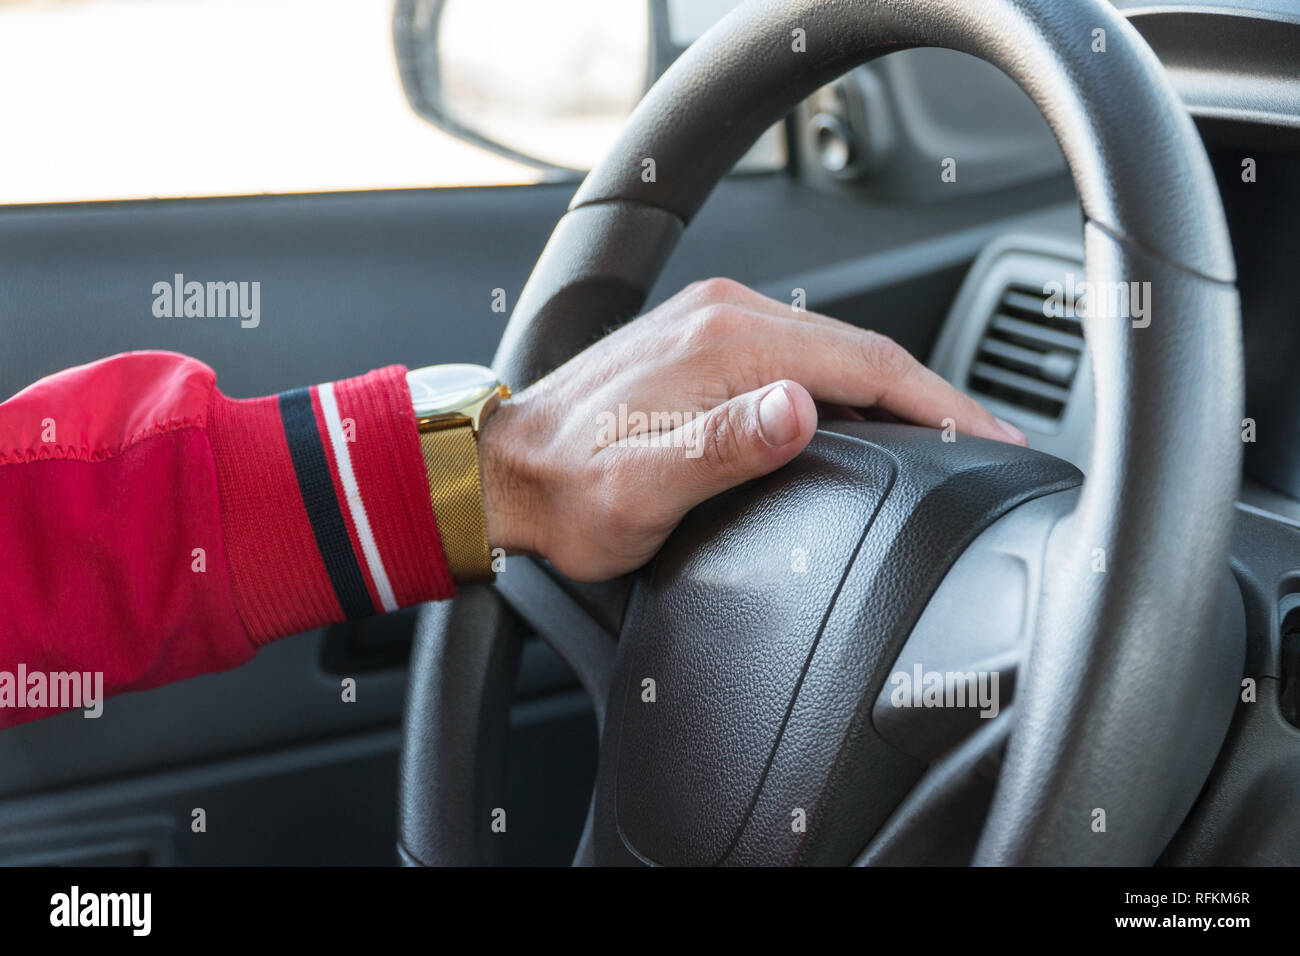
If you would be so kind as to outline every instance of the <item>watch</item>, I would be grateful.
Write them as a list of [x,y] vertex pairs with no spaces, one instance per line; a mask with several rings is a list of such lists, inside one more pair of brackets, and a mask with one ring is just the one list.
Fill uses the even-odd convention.
[[410,371],[406,375],[415,414],[429,491],[443,550],[453,579],[458,583],[489,581],[493,576],[491,553],[487,537],[478,459],[478,434],[481,426],[503,400],[511,397],[509,388],[499,382],[493,370],[479,365],[449,364],[426,367]]

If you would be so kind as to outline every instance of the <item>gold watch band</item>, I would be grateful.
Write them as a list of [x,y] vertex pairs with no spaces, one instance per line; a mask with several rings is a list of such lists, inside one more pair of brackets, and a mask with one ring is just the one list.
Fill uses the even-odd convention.
[[487,539],[478,460],[477,439],[472,422],[467,419],[461,422],[420,429],[420,442],[431,499],[443,550],[453,579],[458,583],[489,582],[494,577],[489,545]]

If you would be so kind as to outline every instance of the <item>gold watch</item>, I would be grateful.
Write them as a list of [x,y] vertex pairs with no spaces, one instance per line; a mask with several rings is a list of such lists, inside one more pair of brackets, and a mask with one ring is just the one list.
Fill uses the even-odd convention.
[[491,553],[487,538],[478,459],[478,435],[481,425],[511,392],[488,367],[465,364],[447,364],[407,371],[407,380],[416,417],[428,486],[441,542],[452,577],[458,584],[492,580],[493,575]]

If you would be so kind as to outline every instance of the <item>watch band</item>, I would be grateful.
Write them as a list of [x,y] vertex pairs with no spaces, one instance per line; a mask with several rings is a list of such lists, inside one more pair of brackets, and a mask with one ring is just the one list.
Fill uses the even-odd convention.
[[458,584],[491,581],[494,576],[486,529],[479,470],[477,440],[472,423],[465,421],[420,429],[420,442],[431,500],[442,546],[452,577]]

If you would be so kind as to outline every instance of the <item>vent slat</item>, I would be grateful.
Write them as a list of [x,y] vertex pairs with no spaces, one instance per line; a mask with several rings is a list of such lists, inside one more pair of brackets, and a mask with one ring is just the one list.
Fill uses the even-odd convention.
[[1032,316],[1042,316],[1045,298],[1042,294],[1036,295],[1014,289],[1009,289],[1002,295],[1001,306],[1009,311],[1014,311],[1026,313]]
[[971,390],[1052,419],[1059,419],[1064,412],[1082,357],[1084,345],[1081,323],[1074,319],[1044,315],[1045,293],[1037,291],[1033,282],[1013,281],[1004,287],[979,343],[968,374],[968,386]]
[[1078,354],[1056,350],[1042,352],[988,337],[980,344],[978,356],[1000,360],[995,363],[1014,370],[1034,375],[1055,384],[1069,387],[1078,368]]
[[1069,390],[1049,383],[1035,377],[1025,375],[985,362],[975,362],[971,368],[971,374],[1019,391],[1064,404],[1069,398]]
[[1001,314],[997,314],[990,326],[990,331],[1015,336],[1032,341],[1041,342],[1056,348],[1078,354],[1083,351],[1083,342],[1081,338],[1021,319]]

